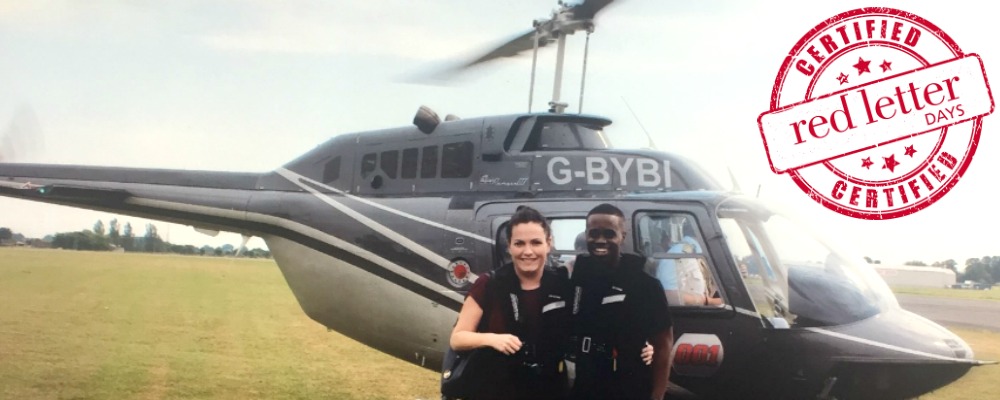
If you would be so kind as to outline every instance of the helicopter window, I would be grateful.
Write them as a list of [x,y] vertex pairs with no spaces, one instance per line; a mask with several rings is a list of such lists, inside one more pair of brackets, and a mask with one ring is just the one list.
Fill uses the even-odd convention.
[[508,223],[504,222],[499,228],[496,236],[495,255],[494,259],[497,266],[505,265],[512,262],[512,259],[508,251],[509,243],[506,234],[506,228]]
[[600,125],[560,121],[550,121],[536,125],[524,146],[524,151],[578,150],[600,150],[612,148]]
[[403,150],[402,157],[402,161],[401,178],[406,179],[411,179],[416,178],[417,174],[418,150],[417,148],[408,148]]
[[647,265],[647,272],[659,280],[667,296],[669,304],[673,306],[717,306],[723,304],[722,295],[705,253],[705,247],[694,217],[684,213],[656,213],[641,216],[637,220],[636,239],[641,243],[635,247],[651,259]]
[[324,167],[323,178],[323,182],[327,183],[335,181],[339,178],[341,158],[339,155],[326,163]]
[[427,146],[423,148],[423,152],[422,156],[420,178],[434,178],[437,176],[438,156],[438,146]]
[[444,144],[442,152],[442,159],[441,178],[466,178],[470,176],[472,172],[473,156],[473,146],[472,142],[463,142]]
[[504,141],[504,151],[510,151],[511,146],[518,132],[523,124],[528,118],[520,118],[513,123]]
[[778,316],[772,303],[779,301],[774,290],[768,289],[775,284],[773,272],[769,273],[768,264],[758,241],[748,237],[753,234],[744,229],[734,219],[722,218],[719,223],[732,256],[749,294],[755,306],[762,317],[769,319]]
[[389,178],[395,179],[397,175],[398,167],[398,161],[399,153],[396,149],[391,151],[385,151],[381,153],[380,167],[385,174]]
[[894,303],[894,297],[882,279],[858,257],[849,257],[822,240],[820,236],[780,214],[748,214],[735,218],[723,217],[719,220],[727,243],[754,304],[761,316],[775,327],[806,327],[842,325],[874,316]]
[[362,178],[368,178],[375,171],[377,163],[377,154],[373,153],[367,153],[362,158],[362,164],[360,173]]
[[586,224],[586,219],[582,218],[559,218],[550,220],[550,226],[552,231],[553,241],[553,245],[552,252],[559,262],[565,265],[575,258],[579,254],[587,253],[587,247],[585,234]]
[[766,221],[764,225],[780,265],[776,265],[787,274],[790,312],[796,315],[796,326],[826,326],[846,324],[873,316],[880,312],[880,305],[886,304],[893,297],[880,276],[858,257],[848,257],[797,226],[785,217],[777,216]]

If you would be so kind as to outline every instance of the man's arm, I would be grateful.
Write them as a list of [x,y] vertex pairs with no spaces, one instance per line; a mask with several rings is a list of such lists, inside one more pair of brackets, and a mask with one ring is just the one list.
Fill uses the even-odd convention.
[[654,350],[654,358],[652,366],[653,372],[653,384],[652,388],[651,399],[660,400],[665,397],[669,381],[671,365],[671,353],[674,341],[672,327],[671,327],[656,333],[651,340]]

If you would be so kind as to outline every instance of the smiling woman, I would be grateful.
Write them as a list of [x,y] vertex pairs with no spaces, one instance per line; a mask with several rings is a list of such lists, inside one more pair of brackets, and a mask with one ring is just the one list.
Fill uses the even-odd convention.
[[[568,318],[566,302],[562,297],[565,290],[564,280],[554,272],[545,268],[552,245],[552,233],[547,221],[536,209],[522,206],[511,216],[506,232],[509,253],[513,262],[485,275],[481,275],[470,290],[461,310],[450,339],[451,348],[457,352],[475,351],[478,376],[467,376],[463,378],[477,382],[473,393],[443,393],[452,396],[475,399],[514,399],[561,398],[567,388],[561,349],[566,337]],[[489,371],[489,376],[483,376],[482,371]]]

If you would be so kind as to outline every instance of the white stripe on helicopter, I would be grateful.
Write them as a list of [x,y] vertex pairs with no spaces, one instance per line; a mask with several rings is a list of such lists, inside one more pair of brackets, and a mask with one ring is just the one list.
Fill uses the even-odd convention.
[[127,203],[155,208],[187,212],[203,215],[209,215],[240,220],[246,220],[281,227],[321,241],[359,256],[422,286],[439,293],[460,303],[464,301],[464,297],[460,295],[453,290],[423,277],[410,270],[396,264],[365,249],[309,226],[291,220],[264,214],[177,203],[166,201],[133,197],[126,200]]
[[495,240],[445,225],[394,209],[379,203],[352,195],[286,169],[278,167],[277,172],[294,183],[301,185],[289,176],[305,181],[333,192],[352,200],[358,201],[394,214],[438,228],[462,235],[491,244],[495,244]]
[[820,328],[804,328],[804,329],[829,336],[871,346],[913,355],[937,359],[940,360],[976,364],[982,364],[981,361],[970,359],[963,359],[939,355],[906,348],[845,334],[831,331]]
[[[377,222],[355,210],[347,206],[336,201],[329,196],[322,193],[310,186],[302,183],[298,179],[309,181],[311,180],[286,169],[283,168],[275,170],[285,178],[311,193],[322,201],[326,203],[368,227],[405,247],[411,251],[438,265],[446,270],[451,261],[441,256],[435,252]],[[474,282],[479,277],[471,272],[468,274],[470,282]]]

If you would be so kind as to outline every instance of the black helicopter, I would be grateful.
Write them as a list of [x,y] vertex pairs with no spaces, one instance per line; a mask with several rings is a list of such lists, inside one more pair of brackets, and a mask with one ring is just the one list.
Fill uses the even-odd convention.
[[880,399],[915,397],[950,383],[980,363],[966,343],[943,327],[901,309],[887,286],[874,271],[774,209],[745,196],[726,190],[693,162],[676,153],[613,148],[609,120],[596,115],[566,114],[558,94],[565,37],[578,30],[593,31],[592,18],[611,1],[592,1],[562,6],[549,20],[537,21],[534,28],[464,67],[558,43],[557,81],[549,112],[470,118],[440,117],[422,106],[410,126],[339,135],[270,173],[251,173],[0,163],[0,195],[163,220],[210,230],[232,231],[263,238],[306,315],[321,324],[389,354],[437,371],[455,318],[471,282],[505,257],[504,223],[518,205],[529,204],[551,218],[555,239],[554,264],[578,254],[573,241],[583,230],[585,213],[597,203],[613,202],[629,216],[629,238],[625,250],[648,256],[648,272],[666,281],[675,327],[671,395],[705,398]]

